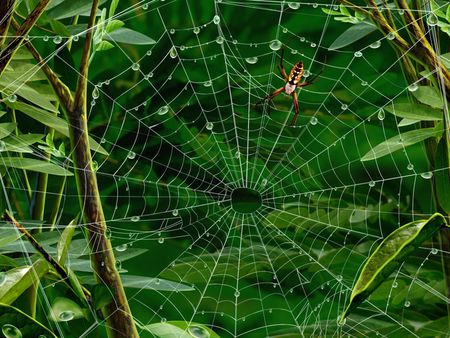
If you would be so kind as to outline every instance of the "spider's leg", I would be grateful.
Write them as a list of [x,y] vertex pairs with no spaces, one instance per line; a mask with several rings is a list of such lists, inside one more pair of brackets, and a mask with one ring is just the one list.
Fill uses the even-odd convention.
[[298,97],[296,92],[294,91],[292,94],[294,107],[295,111],[295,114],[290,125],[290,126],[294,126],[295,125],[299,114],[299,110]]
[[323,70],[323,69],[318,73],[316,74],[306,81],[298,83],[297,86],[297,88],[304,87],[312,84],[315,83],[317,78],[322,74]]
[[288,81],[288,75],[287,75],[283,64],[284,54],[284,47],[281,52],[280,65],[279,63],[278,68],[280,72],[280,73],[286,82]]
[[266,101],[270,101],[275,97],[285,91],[285,87],[283,86],[264,98],[258,102],[257,101],[257,105],[261,103]]

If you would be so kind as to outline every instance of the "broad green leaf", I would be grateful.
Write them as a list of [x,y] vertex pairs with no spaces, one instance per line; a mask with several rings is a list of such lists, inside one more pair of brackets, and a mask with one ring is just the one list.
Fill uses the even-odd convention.
[[20,331],[20,335],[10,336],[13,337],[37,337],[58,338],[52,331],[36,320],[31,317],[20,310],[14,307],[4,304],[0,304],[0,327],[5,329],[5,325],[12,325],[14,328],[10,327],[13,333],[15,328]]
[[[125,274],[121,276],[123,286],[127,288],[134,288],[151,290],[166,291],[180,291],[178,292],[194,291],[194,288],[180,283],[158,278],[153,278],[144,276],[128,275]],[[81,276],[80,279],[83,284],[89,284],[93,285],[97,283],[93,276]]]
[[0,167],[4,166],[5,167],[27,170],[44,173],[52,175],[61,176],[71,176],[74,174],[64,168],[50,162],[45,161],[36,159],[29,158],[13,157],[0,157]]
[[67,255],[72,239],[74,233],[76,229],[76,226],[78,217],[77,217],[68,224],[62,233],[57,245],[57,258],[58,262],[62,265],[64,266]]
[[446,213],[450,213],[450,168],[448,159],[449,153],[448,144],[449,143],[445,142],[445,137],[442,137],[437,147],[435,159],[435,171],[434,171],[436,191],[437,197],[439,204]]
[[445,66],[449,69],[450,69],[450,53],[444,53],[446,54],[441,54],[440,57]]
[[429,239],[439,230],[444,227],[448,227],[445,218],[440,214],[435,214],[427,220],[414,221],[403,226],[394,231],[384,239],[367,260],[362,268],[358,278],[353,288],[348,305],[340,318],[343,320],[360,304],[369,297],[372,292],[399,267],[402,262],[425,241]]
[[112,20],[108,22],[106,28],[106,33],[110,33],[124,26],[126,24],[122,21],[118,20]]
[[355,25],[353,25],[345,31],[330,45],[329,50],[336,50],[342,48],[351,44],[363,38],[376,30],[376,26],[370,23],[366,22],[362,22]]
[[85,317],[83,309],[76,303],[70,299],[61,297],[57,297],[54,301],[52,305],[49,317],[52,320],[58,322],[65,322],[76,319]]
[[194,322],[174,321],[163,322],[151,324],[143,326],[139,325],[141,329],[147,331],[156,336],[160,338],[186,338],[199,337],[220,338],[220,336],[203,324],[199,324]]
[[16,127],[16,123],[10,122],[6,122],[8,123],[0,123],[0,139],[2,139],[8,136],[14,131]]
[[71,35],[70,31],[64,24],[59,21],[55,20],[51,20],[50,23],[52,29],[57,35],[65,37],[70,37]]
[[[73,17],[77,15],[83,15],[89,13],[91,9],[92,5],[92,0],[79,0],[75,1],[69,0],[65,0],[67,1],[63,1],[56,6],[47,11],[47,17],[50,19],[59,20],[61,19]],[[101,5],[107,1],[105,0],[100,0],[98,5]]]
[[38,142],[43,138],[44,134],[23,134],[18,136],[12,135],[2,140],[5,142],[5,150],[13,152],[24,152],[31,153],[32,151],[29,146]]
[[366,153],[361,159],[361,161],[367,161],[376,159],[392,153],[396,151],[417,143],[422,141],[431,137],[436,137],[442,134],[442,128],[425,128],[409,131],[395,136],[379,144]]
[[4,275],[5,279],[1,285],[0,290],[0,303],[6,304],[10,304],[16,300],[22,293],[35,283],[37,282],[36,278],[40,278],[44,275],[49,271],[49,266],[47,262],[42,259],[38,259],[33,265],[29,266],[24,266],[16,268],[6,271]]
[[420,102],[434,108],[441,109],[444,107],[442,98],[441,94],[436,91],[432,86],[419,86],[417,90],[413,92],[412,92],[415,98]]
[[397,103],[383,108],[387,111],[392,114],[400,117],[405,118],[416,120],[427,121],[434,121],[443,119],[442,111],[429,107],[425,105],[412,103]]
[[53,112],[58,112],[55,106],[51,103],[49,99],[25,83],[26,78],[22,80],[18,80],[10,83],[10,78],[6,77],[0,76],[0,90],[4,92],[8,95],[13,93],[31,102],[40,107]]
[[[17,110],[42,123],[43,124],[52,128],[63,135],[69,137],[69,131],[67,122],[63,119],[53,114],[42,109],[37,108],[22,102],[16,102],[11,106]],[[91,137],[89,137],[89,142],[91,150],[98,152],[104,155],[108,155],[108,152],[97,142]]]
[[15,241],[21,237],[21,233],[17,230],[11,226],[10,228],[5,227],[5,228],[0,229],[0,248],[4,247],[6,245]]
[[403,118],[398,124],[399,127],[402,127],[414,124],[420,122],[420,120],[411,119],[407,118]]
[[108,34],[105,34],[104,39],[107,40],[114,41],[118,43],[122,43],[134,45],[148,45],[156,43],[156,41],[149,37],[139,32],[126,28],[122,27]]
[[107,41],[101,41],[97,46],[96,44],[95,50],[98,51],[105,51],[114,48],[114,45]]

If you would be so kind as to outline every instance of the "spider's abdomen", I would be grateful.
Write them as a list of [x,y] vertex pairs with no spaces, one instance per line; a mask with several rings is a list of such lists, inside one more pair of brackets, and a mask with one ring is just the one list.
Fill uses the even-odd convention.
[[289,76],[288,81],[290,84],[295,85],[299,82],[303,74],[304,70],[302,61],[299,61],[301,62],[296,63],[292,69]]

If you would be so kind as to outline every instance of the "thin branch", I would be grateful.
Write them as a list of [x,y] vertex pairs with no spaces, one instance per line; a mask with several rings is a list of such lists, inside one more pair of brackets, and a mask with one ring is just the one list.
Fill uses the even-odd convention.
[[[77,86],[75,94],[74,106],[71,112],[78,112],[82,110],[85,110],[87,86],[89,63],[89,59],[92,40],[93,33],[93,29],[95,22],[96,16],[99,0],[94,0],[92,6],[87,28],[84,46],[81,58],[80,68]],[[79,106],[83,104],[83,107]]]
[[1,75],[17,50],[20,46],[27,35],[46,8],[50,1],[51,0],[41,0],[36,6],[16,32],[15,36],[4,49],[0,53],[0,75]]

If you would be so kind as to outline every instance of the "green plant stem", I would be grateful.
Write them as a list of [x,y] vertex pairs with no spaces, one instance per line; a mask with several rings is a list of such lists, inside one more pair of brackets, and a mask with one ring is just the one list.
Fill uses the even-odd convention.
[[13,57],[15,53],[22,43],[27,35],[46,8],[50,1],[51,0],[41,0],[36,6],[16,32],[14,37],[8,44],[0,53],[0,76],[6,68],[10,61]]
[[[27,172],[24,168],[22,171],[23,173],[24,180],[26,187],[28,200],[31,201],[32,197],[32,191],[28,176]],[[16,123],[15,133],[17,137],[19,134],[19,132],[17,126],[17,121],[16,117],[15,110],[13,107],[10,111],[11,111],[11,116],[12,122]],[[19,157],[23,158],[23,154],[19,152],[19,154],[18,152]]]
[[55,229],[57,217],[58,217],[59,210],[61,203],[62,198],[66,184],[66,179],[65,175],[62,179],[61,183],[58,190],[56,199],[53,206],[51,215],[50,215],[48,223],[50,224],[50,231],[52,231]]

